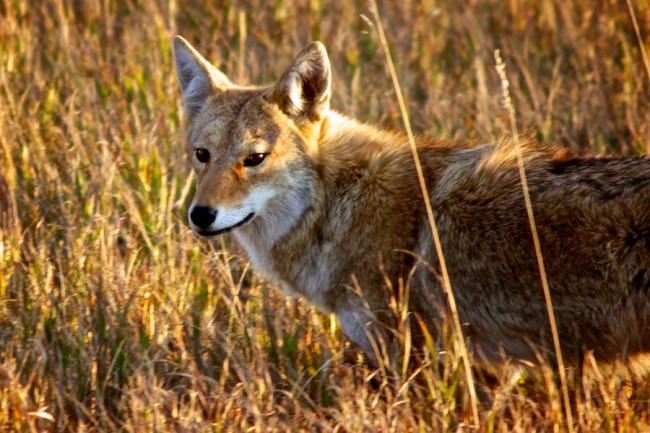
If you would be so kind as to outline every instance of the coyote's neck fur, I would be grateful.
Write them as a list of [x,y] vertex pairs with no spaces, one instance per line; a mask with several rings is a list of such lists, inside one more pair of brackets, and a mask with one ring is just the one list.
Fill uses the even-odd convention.
[[[324,311],[335,312],[340,296],[330,296],[330,288],[336,289],[341,285],[351,285],[349,270],[370,259],[369,268],[355,278],[363,282],[367,275],[379,272],[379,253],[385,253],[383,266],[396,267],[391,264],[396,250],[413,251],[416,247],[412,233],[397,236],[387,231],[390,224],[398,221],[402,229],[417,232],[422,222],[421,195],[405,137],[368,126],[330,110],[323,119],[314,148],[306,149],[308,157],[302,169],[310,172],[309,180],[290,189],[294,192],[276,203],[270,204],[263,215],[234,232],[236,239],[244,246],[256,268],[275,279],[281,281],[288,292],[304,296]],[[361,257],[357,263],[340,262],[341,249],[352,250]],[[358,209],[378,209],[370,218],[355,218]],[[383,236],[386,247],[377,249],[373,240]],[[396,260],[401,264],[405,258],[401,251]],[[424,141],[432,151],[437,148]],[[408,205],[401,203],[406,196]],[[398,203],[400,208],[390,210]],[[400,212],[396,219],[395,210]]]

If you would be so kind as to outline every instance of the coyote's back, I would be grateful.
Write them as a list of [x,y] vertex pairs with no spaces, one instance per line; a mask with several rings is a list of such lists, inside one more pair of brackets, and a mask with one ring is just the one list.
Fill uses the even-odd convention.
[[[386,330],[396,324],[390,302],[407,287],[410,310],[435,333],[447,309],[438,274],[439,265],[406,137],[352,120],[330,109],[330,68],[324,47],[316,42],[305,48],[275,84],[265,87],[241,87],[233,84],[179,36],[174,43],[177,71],[187,118],[187,144],[199,183],[188,217],[193,230],[201,236],[214,237],[231,231],[248,253],[256,268],[282,283],[284,290],[304,297],[324,311],[336,314],[347,336],[362,348],[371,361],[376,358],[373,338],[384,338],[390,348],[391,333]],[[565,152],[525,143],[524,158],[531,197],[564,354],[575,363],[585,350],[593,350],[598,360],[611,361],[645,354],[650,348],[650,166],[649,158],[573,158]],[[509,140],[479,146],[451,145],[420,139],[417,145],[460,316],[477,359],[492,363],[503,361],[503,356],[535,361],[537,353],[548,346],[548,318],[513,146]]]

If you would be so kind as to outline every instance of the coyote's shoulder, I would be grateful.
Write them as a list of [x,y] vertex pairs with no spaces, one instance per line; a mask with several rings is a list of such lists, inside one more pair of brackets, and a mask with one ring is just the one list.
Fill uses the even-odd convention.
[[[330,109],[330,65],[323,45],[315,42],[304,49],[277,82],[267,87],[239,87],[198,54],[185,40],[175,39],[176,66],[187,118],[187,143],[198,184],[188,218],[193,230],[206,238],[232,232],[250,256],[256,268],[282,283],[285,290],[302,296],[324,311],[337,314],[346,335],[374,359],[373,337],[391,338],[386,329],[394,324],[393,300],[407,289],[409,310],[435,332],[447,309],[438,276],[439,265],[423,203],[422,193],[406,136],[363,124]],[[646,158],[576,158],[563,151],[524,142],[523,153],[530,193],[562,343],[570,359],[586,348],[605,361],[640,354],[650,350],[650,160]],[[528,220],[514,146],[510,139],[478,146],[454,145],[418,138],[417,147],[461,319],[466,325],[470,342],[482,360],[499,361],[504,355],[530,360],[547,344],[548,318]]]

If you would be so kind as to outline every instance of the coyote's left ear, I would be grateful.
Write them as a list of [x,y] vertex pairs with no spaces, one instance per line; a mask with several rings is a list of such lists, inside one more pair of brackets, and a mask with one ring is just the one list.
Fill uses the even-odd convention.
[[313,42],[301,51],[290,68],[286,71],[266,95],[266,99],[278,105],[283,112],[298,122],[306,120],[313,121],[319,121],[329,108],[331,77],[329,60],[324,46],[319,42]]

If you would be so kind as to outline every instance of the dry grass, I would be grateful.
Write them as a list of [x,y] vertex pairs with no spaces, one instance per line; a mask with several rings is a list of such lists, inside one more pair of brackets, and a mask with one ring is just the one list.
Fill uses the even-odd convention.
[[[334,108],[368,121],[400,129],[401,118],[377,35],[365,16],[371,16],[365,0],[350,2],[297,1],[167,2],[53,0],[49,2],[0,1],[0,430],[31,431],[455,431],[471,421],[461,364],[445,337],[429,345],[430,361],[401,378],[398,386],[369,385],[371,371],[352,363],[337,323],[302,302],[286,299],[252,271],[228,239],[210,245],[193,237],[185,224],[184,206],[177,206],[189,172],[182,144],[180,98],[172,67],[170,38],[180,32],[238,82],[257,83],[272,81],[305,43],[318,38],[329,48],[334,69]],[[499,47],[507,65],[518,124],[546,143],[561,143],[578,152],[631,154],[650,151],[650,85],[625,1],[471,1],[464,5],[422,0],[378,3],[414,129],[419,133],[456,140],[487,141],[509,130],[508,114],[500,106],[500,88],[491,53]],[[600,373],[587,355],[583,372],[568,371],[576,429],[583,431],[647,431],[650,388],[644,381],[631,380],[624,369]],[[552,367],[539,378],[524,381],[510,391],[496,387],[499,407],[480,406],[481,431],[550,431],[562,429],[562,402]],[[650,3],[634,1],[642,37],[650,36]],[[485,390],[488,380],[479,377],[477,386]]]

